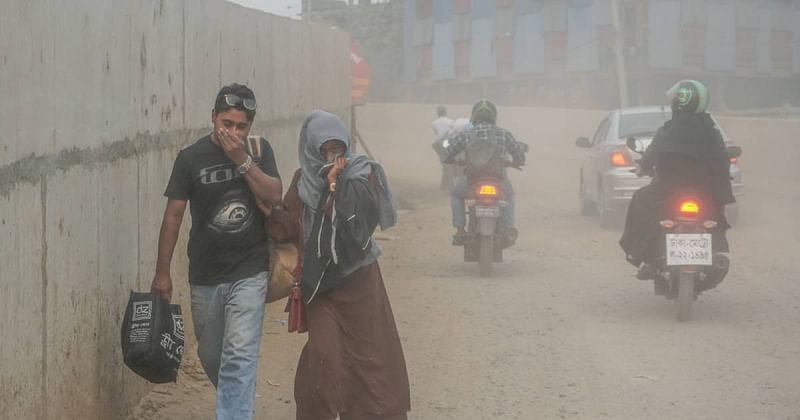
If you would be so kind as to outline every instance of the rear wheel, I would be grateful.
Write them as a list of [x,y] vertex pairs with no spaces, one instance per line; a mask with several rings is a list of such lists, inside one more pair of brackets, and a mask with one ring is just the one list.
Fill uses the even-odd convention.
[[678,280],[677,294],[675,302],[677,320],[680,322],[686,322],[691,318],[692,310],[692,306],[695,296],[695,285],[696,273],[680,272]]
[[492,273],[492,265],[494,258],[494,235],[481,235],[480,240],[479,260],[478,262],[480,277],[489,277]]

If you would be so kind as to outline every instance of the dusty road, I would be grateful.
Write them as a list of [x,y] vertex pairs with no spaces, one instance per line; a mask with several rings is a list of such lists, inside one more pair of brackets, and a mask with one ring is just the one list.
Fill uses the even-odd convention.
[[[747,192],[741,203],[741,223],[731,234],[733,268],[720,287],[699,297],[691,323],[677,324],[671,303],[653,295],[651,282],[637,282],[616,243],[620,232],[599,229],[596,220],[579,215],[576,193],[577,169],[586,152],[573,146],[575,137],[591,134],[602,113],[500,108],[500,123],[531,145],[526,170],[512,175],[517,192],[520,239],[491,279],[479,279],[476,266],[462,263],[460,249],[449,245],[451,230],[448,201],[437,189],[438,168],[429,143],[433,106],[374,105],[360,111],[361,131],[387,168],[404,208],[399,227],[380,235],[385,252],[382,264],[405,350],[412,386],[412,420],[456,419],[800,419],[800,271],[796,264],[800,257],[800,123],[722,118],[722,124],[746,152],[741,161]],[[292,381],[297,357],[306,336],[286,335],[280,304],[270,308],[265,328],[257,403],[258,419],[293,419]],[[193,355],[189,355],[177,385],[160,386],[138,407],[137,419],[213,419],[213,393]],[[465,114],[466,107],[450,110]]]

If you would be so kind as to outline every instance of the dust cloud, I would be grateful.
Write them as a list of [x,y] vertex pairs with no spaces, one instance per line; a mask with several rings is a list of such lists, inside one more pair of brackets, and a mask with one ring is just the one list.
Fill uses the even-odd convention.
[[[415,80],[408,80],[403,58],[403,2],[392,1],[351,10],[364,57],[377,69],[366,105],[356,106],[357,128],[369,148],[386,169],[401,205],[399,227],[379,235],[385,254],[381,261],[411,374],[413,419],[507,419],[564,418],[587,419],[749,418],[800,419],[800,314],[797,261],[800,256],[800,117],[800,82],[776,50],[770,77],[758,73],[759,45],[738,55],[752,69],[724,75],[730,52],[704,54],[690,49],[704,41],[693,32],[677,32],[662,25],[663,39],[645,33],[649,10],[632,1],[621,2],[618,44],[610,20],[587,45],[557,46],[581,41],[547,38],[544,69],[529,78],[464,76],[457,56],[452,78],[437,81],[428,59],[432,53],[413,37]],[[732,270],[719,287],[700,296],[690,323],[676,324],[672,303],[654,295],[651,282],[637,281],[618,244],[620,229],[601,229],[596,217],[580,215],[578,172],[591,151],[574,147],[576,137],[592,137],[602,119],[619,106],[666,105],[664,93],[676,80],[696,78],[709,86],[713,114],[733,142],[744,150],[739,163],[744,185],[737,224],[730,232]],[[437,105],[446,105],[451,118],[469,117],[472,102],[487,97],[498,103],[498,123],[530,146],[525,168],[510,173],[516,192],[519,239],[491,278],[480,279],[473,264],[463,263],[461,249],[451,246],[450,197],[439,188],[441,166],[431,146]],[[282,309],[270,306],[265,331],[256,410],[265,418],[293,418],[293,368],[304,339],[285,336]],[[213,395],[190,355],[178,385],[161,386],[143,402],[134,418],[209,418]],[[357,24],[372,12],[397,18],[379,43],[368,37],[379,30]],[[509,45],[505,31],[498,31],[498,72],[503,70]],[[677,17],[683,26],[698,23],[703,9],[695,7]],[[654,2],[670,20],[675,7],[695,2]],[[647,56],[647,40],[662,47],[658,57]],[[717,22],[716,33],[727,34],[731,25]],[[534,4],[531,14],[543,13],[540,2],[514,2]],[[574,19],[584,18],[583,11],[564,11]],[[318,19],[325,20],[323,7],[317,8]],[[567,14],[563,16],[563,31],[569,26]],[[494,65],[478,62],[471,69]],[[395,61],[383,61],[388,50]]]
[[[699,296],[691,323],[675,323],[672,303],[653,295],[651,283],[636,280],[617,243],[619,231],[599,228],[596,218],[581,216],[577,198],[577,171],[587,152],[574,147],[574,138],[591,133],[606,111],[499,106],[499,124],[530,144],[527,167],[511,174],[518,198],[517,214],[520,238],[490,279],[480,279],[473,264],[463,263],[460,249],[450,246],[450,200],[439,188],[439,165],[431,147],[430,121],[435,115],[435,105],[371,104],[359,109],[359,130],[388,171],[393,186],[404,203],[398,228],[379,234],[385,253],[382,264],[412,377],[413,419],[648,418],[793,418],[798,408],[800,336],[795,326],[799,316],[796,261],[800,247],[798,172],[800,121],[780,118],[718,117],[727,132],[745,150],[740,162],[746,189],[740,200],[740,223],[730,232],[732,270],[719,288]],[[304,339],[285,336],[281,308],[269,308],[259,384],[258,412],[273,418],[292,418],[292,383],[295,360]],[[191,376],[191,361],[177,388],[162,388],[147,398],[137,418],[182,418],[179,413],[193,413],[191,418],[201,418],[209,412],[213,391]],[[467,115],[469,105],[450,105],[451,116]]]

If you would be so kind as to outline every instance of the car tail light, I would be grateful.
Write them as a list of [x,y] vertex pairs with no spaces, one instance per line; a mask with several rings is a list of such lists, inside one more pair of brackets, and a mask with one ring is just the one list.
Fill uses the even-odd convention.
[[684,214],[693,215],[697,215],[700,211],[700,207],[697,201],[691,200],[687,200],[682,202],[681,203],[680,208],[680,212]]
[[631,166],[630,159],[628,153],[621,151],[615,151],[610,155],[611,164],[616,167],[622,167]]
[[498,195],[498,191],[496,186],[487,184],[485,184],[480,186],[478,193],[479,196],[484,197],[493,197]]

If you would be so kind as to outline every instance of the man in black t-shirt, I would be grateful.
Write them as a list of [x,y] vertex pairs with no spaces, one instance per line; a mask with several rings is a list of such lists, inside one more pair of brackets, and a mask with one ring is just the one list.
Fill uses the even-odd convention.
[[264,217],[258,207],[277,205],[282,199],[282,187],[271,147],[265,139],[259,139],[261,152],[256,157],[248,154],[245,142],[255,115],[256,105],[254,93],[247,86],[232,84],[222,88],[218,94],[211,114],[214,131],[179,152],[165,193],[168,200],[160,232],[156,270],[151,290],[170,300],[172,292],[170,266],[187,202],[190,203],[192,222],[188,246],[191,307],[200,360],[209,378],[217,388],[216,419],[252,419],[256,372],[267,288],[268,244],[264,229]]

